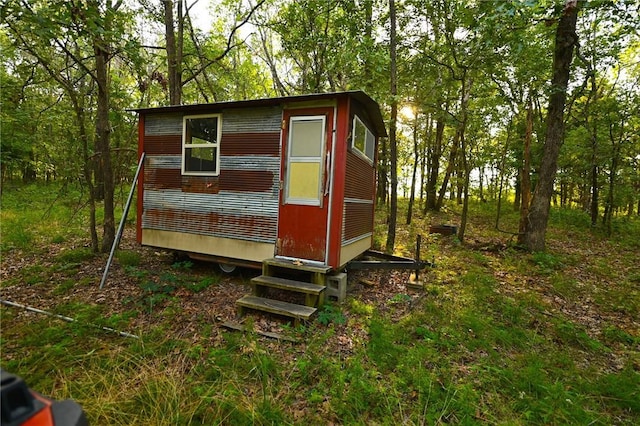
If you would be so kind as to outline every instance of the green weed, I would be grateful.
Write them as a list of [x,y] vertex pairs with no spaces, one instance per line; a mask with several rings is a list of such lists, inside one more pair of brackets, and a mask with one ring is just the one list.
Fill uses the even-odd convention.
[[324,325],[328,325],[331,323],[340,325],[346,323],[346,318],[342,312],[338,308],[334,306],[326,303],[318,313],[317,318],[318,322]]
[[562,260],[558,256],[548,252],[534,252],[531,257],[532,262],[538,267],[541,274],[548,275],[555,271],[560,269],[564,266]]
[[92,259],[95,255],[90,249],[86,248],[77,248],[75,249],[65,250],[59,253],[55,258],[55,262],[62,264],[78,264],[85,261]]
[[141,256],[139,252],[128,250],[118,250],[115,255],[115,256],[118,261],[118,263],[124,267],[136,267],[140,265],[141,261]]
[[14,221],[3,223],[1,245],[2,251],[6,251],[16,249],[26,250],[31,249],[36,238],[35,234],[26,220],[18,220]]

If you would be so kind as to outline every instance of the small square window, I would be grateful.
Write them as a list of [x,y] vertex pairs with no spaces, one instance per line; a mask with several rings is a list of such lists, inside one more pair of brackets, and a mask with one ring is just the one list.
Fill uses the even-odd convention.
[[205,115],[201,116],[184,116],[183,137],[182,164],[182,173],[188,175],[194,175],[215,176],[219,174],[219,143],[221,135],[221,115]]
[[375,137],[373,134],[360,119],[358,116],[354,116],[353,125],[351,147],[358,153],[365,157],[371,162],[373,162],[375,151]]

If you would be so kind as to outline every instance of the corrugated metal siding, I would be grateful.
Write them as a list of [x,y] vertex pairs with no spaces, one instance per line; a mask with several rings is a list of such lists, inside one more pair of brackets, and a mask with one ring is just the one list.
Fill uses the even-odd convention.
[[348,151],[347,154],[346,175],[345,188],[345,197],[349,198],[360,199],[373,200],[375,192],[375,171],[372,165],[355,153]]
[[220,148],[222,156],[255,155],[279,156],[280,148],[280,132],[272,132],[270,133],[223,133]]
[[228,133],[268,133],[279,132],[281,128],[282,110],[277,107],[269,107],[267,108],[237,109],[231,109],[223,110],[223,126],[222,130],[223,134]]
[[375,171],[373,166],[353,152],[349,151],[347,153],[345,187],[345,198],[343,207],[342,242],[344,244],[353,239],[373,232],[373,220],[374,210],[373,201],[375,194]]
[[144,146],[146,155],[165,155],[170,154],[177,155],[181,155],[181,148],[182,144],[181,135],[147,135],[145,137]]
[[282,113],[279,108],[261,108],[253,110],[230,109],[222,111],[222,138],[220,144],[220,176],[197,177],[181,175],[182,123],[182,113],[150,115],[145,116],[145,148],[146,154],[144,182],[144,205],[142,221],[142,229],[154,229],[270,243],[275,243],[277,235],[277,219],[279,200],[280,146],[280,129]]
[[145,116],[145,136],[154,135],[180,135],[182,131],[182,114],[150,114]]
[[344,243],[355,238],[368,234],[372,232],[373,214],[373,203],[351,202],[345,200],[344,207],[344,215],[345,219],[343,222],[343,235],[342,239]]

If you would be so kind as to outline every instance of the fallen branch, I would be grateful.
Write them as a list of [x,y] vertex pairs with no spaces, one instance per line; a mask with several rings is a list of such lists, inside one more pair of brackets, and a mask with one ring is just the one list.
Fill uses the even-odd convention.
[[[68,322],[75,323],[79,323],[78,321],[70,317],[65,316],[49,312],[28,306],[13,302],[2,299],[0,299],[0,303],[4,305],[23,309],[32,312],[42,314],[62,320]],[[127,337],[139,339],[139,336],[134,335],[130,333],[124,332],[119,331],[108,327],[99,326],[94,324],[87,324],[95,328],[99,328],[103,330],[118,334],[123,337]]]

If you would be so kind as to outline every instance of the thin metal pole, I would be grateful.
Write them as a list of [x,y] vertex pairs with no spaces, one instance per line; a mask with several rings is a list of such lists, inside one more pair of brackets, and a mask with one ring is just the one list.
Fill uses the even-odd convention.
[[102,289],[106,281],[108,274],[114,255],[116,249],[119,244],[121,238],[125,223],[138,179],[140,171],[141,171],[145,156],[144,151],[141,155],[139,162],[131,188],[128,198],[119,226],[118,230],[115,237],[105,269],[100,284],[99,288]]
[[[32,312],[42,314],[62,320],[68,322],[72,323],[78,321],[72,318],[65,316],[49,312],[28,306],[13,302],[2,299],[0,299],[0,303],[4,305],[23,309]],[[123,332],[107,327],[98,326],[93,324],[88,324],[93,327],[102,329],[103,330],[115,333],[123,337],[127,337],[139,339],[139,336],[134,335],[126,332]]]

